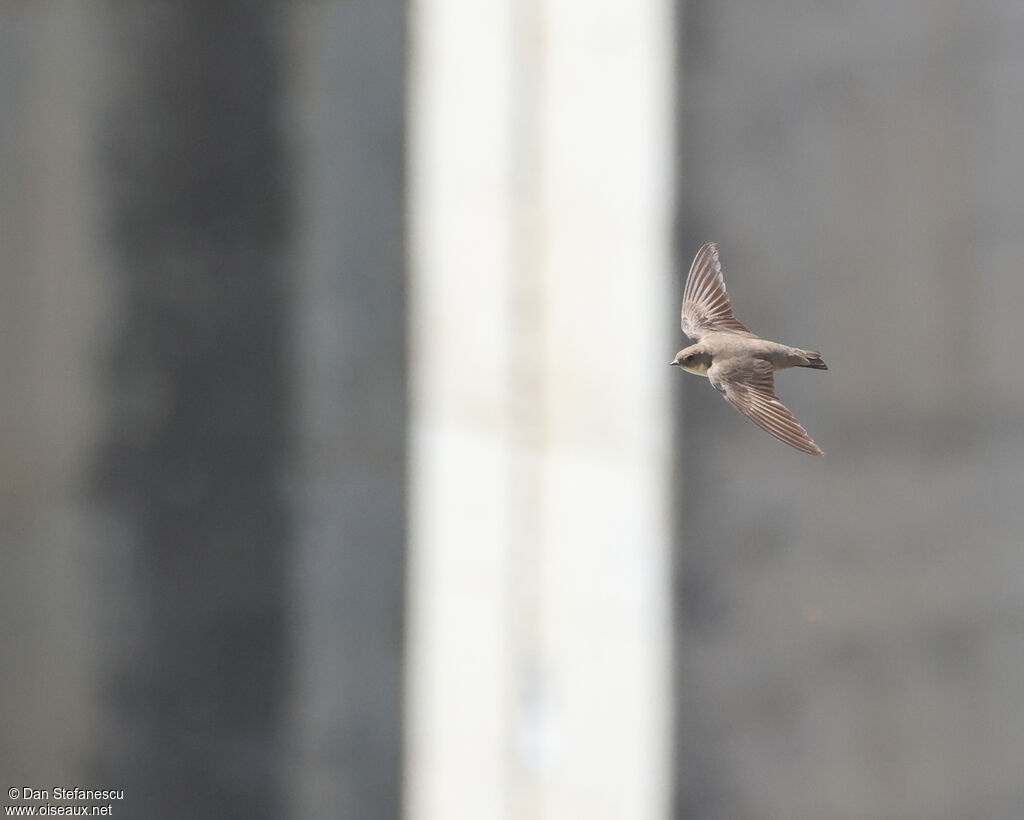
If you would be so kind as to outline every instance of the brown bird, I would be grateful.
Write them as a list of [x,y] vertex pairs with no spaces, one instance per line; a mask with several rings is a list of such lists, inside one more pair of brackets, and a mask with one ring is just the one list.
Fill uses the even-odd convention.
[[820,456],[825,455],[793,415],[776,397],[774,383],[774,372],[783,368],[798,367],[827,370],[819,352],[796,348],[759,338],[736,319],[726,290],[716,243],[706,243],[698,251],[688,275],[681,312],[682,331],[697,343],[680,351],[670,364],[694,374],[707,377],[726,400],[761,428],[785,443],[805,453]]

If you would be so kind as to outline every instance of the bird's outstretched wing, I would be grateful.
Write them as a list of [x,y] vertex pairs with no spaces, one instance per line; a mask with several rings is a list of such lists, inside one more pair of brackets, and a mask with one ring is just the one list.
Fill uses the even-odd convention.
[[693,262],[687,278],[681,312],[681,325],[684,333],[696,341],[709,331],[723,330],[753,335],[734,315],[730,299],[726,290],[716,243],[706,243],[699,250]]
[[745,365],[727,360],[715,363],[708,369],[708,377],[714,387],[719,390],[730,403],[756,424],[776,438],[802,452],[817,456],[824,456],[823,452],[789,410],[780,402],[775,394],[773,367],[769,362],[759,361]]

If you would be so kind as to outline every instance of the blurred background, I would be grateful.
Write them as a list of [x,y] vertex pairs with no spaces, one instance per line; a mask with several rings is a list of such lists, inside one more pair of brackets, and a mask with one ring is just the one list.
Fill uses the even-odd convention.
[[[808,2],[804,0],[342,0],[287,3],[0,1],[0,365],[5,389],[0,404],[0,773],[7,807],[62,802],[9,799],[8,788],[123,788],[114,818],[700,818],[999,820],[1024,816],[1024,373],[1021,367],[1024,235],[1024,11],[1018,2]],[[703,241],[717,240],[738,317],[762,336],[821,351],[831,370],[782,373],[778,393],[829,455],[815,460],[776,442],[727,406],[706,383],[665,366],[683,345],[677,312],[690,259]]]

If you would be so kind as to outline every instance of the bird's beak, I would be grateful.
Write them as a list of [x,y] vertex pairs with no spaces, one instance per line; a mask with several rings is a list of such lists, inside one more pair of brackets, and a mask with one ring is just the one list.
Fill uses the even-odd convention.
[[674,360],[670,362],[667,364],[670,366],[676,366],[679,364],[677,360]]

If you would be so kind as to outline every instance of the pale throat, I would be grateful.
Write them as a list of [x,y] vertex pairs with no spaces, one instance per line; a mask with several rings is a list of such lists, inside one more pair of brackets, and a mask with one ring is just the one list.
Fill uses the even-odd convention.
[[696,359],[691,364],[679,364],[680,368],[695,375],[707,377],[708,368],[708,364],[704,361],[700,359]]

